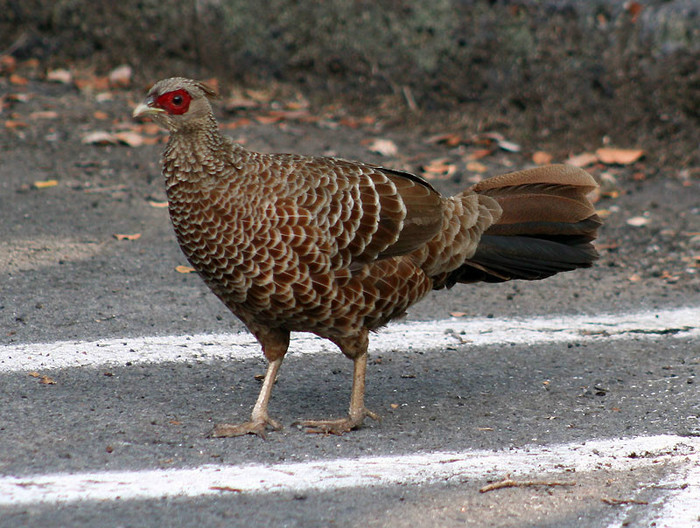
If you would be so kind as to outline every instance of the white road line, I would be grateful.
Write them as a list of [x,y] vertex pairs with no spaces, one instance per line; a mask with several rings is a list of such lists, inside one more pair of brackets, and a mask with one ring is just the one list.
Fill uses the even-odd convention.
[[[543,447],[531,446],[515,451],[488,451],[438,452],[397,456],[386,456],[268,465],[245,465],[241,466],[207,465],[189,469],[153,470],[42,475],[0,478],[0,506],[97,500],[155,499],[165,497],[196,497],[230,492],[239,493],[259,493],[325,491],[345,488],[427,484],[443,482],[461,483],[467,480],[482,482],[507,476],[518,477],[523,475],[591,472],[600,469],[608,471],[627,471],[652,465],[700,464],[700,439],[661,434],[660,436],[590,441],[583,444],[562,444]],[[694,481],[686,487],[684,501],[695,500],[700,496],[700,482]]]
[[[653,338],[662,336],[700,337],[700,306],[647,312],[615,314],[538,317],[526,319],[454,319],[430,322],[393,324],[373,335],[370,340],[371,350],[425,350],[431,348],[468,345],[481,346],[508,343],[533,344],[537,343],[629,338]],[[88,342],[70,341],[50,343],[6,345],[0,347],[0,373],[87,366],[120,365],[128,363],[188,362],[254,358],[262,357],[259,346],[249,333],[232,334],[123,338]],[[330,342],[309,334],[294,334],[289,352],[311,354],[337,351]]]

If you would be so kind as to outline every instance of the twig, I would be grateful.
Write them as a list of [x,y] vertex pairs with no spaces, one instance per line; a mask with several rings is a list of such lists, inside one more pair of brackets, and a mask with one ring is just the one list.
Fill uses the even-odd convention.
[[504,488],[517,487],[542,486],[547,486],[551,487],[556,486],[574,486],[575,482],[564,482],[530,481],[518,481],[507,478],[501,481],[489,484],[479,489],[480,494],[495,490]]
[[630,499],[622,499],[606,498],[602,498],[601,501],[607,504],[612,505],[624,505],[631,504],[646,505],[649,503],[646,501]]

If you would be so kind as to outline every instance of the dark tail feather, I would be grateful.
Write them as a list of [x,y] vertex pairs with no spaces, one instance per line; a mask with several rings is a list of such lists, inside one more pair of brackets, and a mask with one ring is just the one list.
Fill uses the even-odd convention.
[[586,195],[597,186],[593,178],[583,170],[568,166],[555,165],[516,172],[485,180],[469,190],[494,198],[503,210],[500,220],[485,231],[472,258],[450,274],[447,285],[482,281],[489,282],[501,282],[515,279],[539,280],[561,272],[588,267],[599,257],[592,244],[602,223]]

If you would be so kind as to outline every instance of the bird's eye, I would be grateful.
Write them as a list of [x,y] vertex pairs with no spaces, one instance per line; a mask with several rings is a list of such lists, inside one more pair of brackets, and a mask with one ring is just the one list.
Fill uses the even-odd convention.
[[165,93],[157,97],[155,101],[155,105],[172,115],[180,115],[184,114],[188,111],[190,103],[192,99],[191,95],[184,89],[179,89]]

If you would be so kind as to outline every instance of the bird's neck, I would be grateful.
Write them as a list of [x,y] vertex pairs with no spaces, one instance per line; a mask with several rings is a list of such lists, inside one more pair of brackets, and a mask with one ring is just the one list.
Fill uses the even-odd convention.
[[220,133],[216,122],[212,115],[209,119],[205,119],[188,127],[179,129],[171,132],[170,138],[162,158],[164,174],[169,185],[178,181],[197,182],[202,182],[216,178],[221,175],[224,162],[227,141]]

